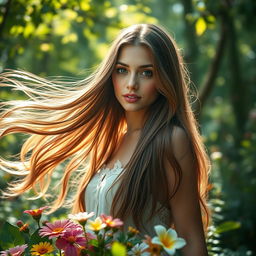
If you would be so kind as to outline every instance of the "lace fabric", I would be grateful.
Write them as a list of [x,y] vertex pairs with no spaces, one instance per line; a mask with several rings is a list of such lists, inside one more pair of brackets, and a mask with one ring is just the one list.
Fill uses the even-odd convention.
[[[117,160],[112,168],[108,168],[104,166],[96,173],[87,186],[85,193],[85,203],[87,212],[95,212],[95,216],[99,216],[102,214],[111,215],[110,211],[113,199],[116,192],[118,188],[118,182],[113,184],[118,177],[124,169],[121,162]],[[170,213],[168,209],[164,208],[152,219],[148,222],[143,223],[145,229],[141,231],[141,235],[147,234],[150,235],[155,235],[154,226],[159,224],[167,227],[170,219]],[[131,218],[125,222],[125,228],[128,228],[129,225],[135,227]],[[149,213],[146,211],[144,220],[146,220]]]

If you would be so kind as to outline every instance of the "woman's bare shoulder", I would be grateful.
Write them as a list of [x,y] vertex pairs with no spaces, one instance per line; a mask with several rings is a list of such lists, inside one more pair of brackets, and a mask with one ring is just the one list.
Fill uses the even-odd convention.
[[173,131],[171,137],[170,146],[172,147],[174,155],[175,155],[176,159],[180,160],[187,154],[191,152],[190,141],[189,137],[187,133],[183,128],[178,126],[174,126],[173,129]]

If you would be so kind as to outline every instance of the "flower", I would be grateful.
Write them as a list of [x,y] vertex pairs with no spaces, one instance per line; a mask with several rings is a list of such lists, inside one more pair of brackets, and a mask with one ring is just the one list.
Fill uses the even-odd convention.
[[[20,220],[16,222],[17,226],[15,229],[28,233],[24,235],[26,240],[27,244],[8,249],[0,252],[0,256],[23,256],[28,254],[32,256],[50,255],[54,255],[58,254],[57,250],[59,250],[59,254],[68,256],[109,255],[157,256],[165,254],[173,255],[177,249],[183,247],[186,243],[184,239],[177,237],[177,233],[171,229],[166,230],[163,226],[155,226],[157,236],[153,238],[147,235],[145,240],[135,236],[140,232],[131,226],[126,232],[117,232],[120,227],[124,222],[119,219],[103,214],[92,220],[88,219],[95,213],[80,212],[79,214],[69,215],[70,219],[58,220],[52,223],[47,221],[40,222],[40,219],[36,219],[39,227],[36,232],[32,232],[35,236],[30,234],[27,224]],[[28,210],[29,214],[33,216],[39,216],[46,207],[43,207],[36,210]],[[7,225],[7,230],[1,234],[0,241],[4,238],[6,232],[11,232],[11,225]],[[12,241],[12,237],[8,237],[3,245],[7,247]],[[71,219],[76,220],[84,225],[72,221]],[[40,229],[40,223],[42,223],[42,227]]]
[[19,256],[23,255],[23,254],[25,250],[28,246],[29,245],[25,244],[24,245],[13,247],[15,248],[11,248],[5,251],[1,251],[1,254],[0,255],[3,256]]
[[18,220],[16,223],[16,224],[18,227],[22,227],[24,224],[22,220]]
[[54,251],[54,247],[48,242],[40,242],[39,244],[33,245],[32,246],[31,251],[30,249],[31,255],[43,255]]
[[100,216],[103,222],[104,223],[109,227],[116,228],[114,227],[119,227],[123,225],[123,221],[121,221],[121,220],[117,218],[113,219],[113,217],[112,216],[108,216],[104,214],[101,214]]
[[157,235],[157,237],[155,237],[152,239],[152,243],[161,245],[166,252],[170,255],[172,255],[175,253],[176,249],[179,249],[186,245],[186,243],[184,239],[182,238],[178,238],[177,235],[176,231],[170,228],[167,231],[166,228],[160,225],[155,226],[155,228]]
[[40,220],[41,216],[43,211],[49,207],[47,206],[45,206],[37,209],[29,210],[25,210],[24,213],[26,213],[30,215],[36,220]]
[[150,253],[146,251],[145,251],[149,246],[147,244],[143,243],[139,244],[137,244],[132,248],[130,252],[128,252],[128,255],[139,256],[150,256]]
[[160,245],[156,244],[153,244],[152,242],[152,238],[150,236],[146,235],[145,236],[146,239],[143,242],[148,245],[148,246],[145,251],[150,253],[151,256],[156,256],[160,255],[162,249]]
[[48,236],[50,239],[54,237],[58,237],[63,236],[67,229],[77,228],[80,227],[78,224],[76,224],[69,220],[58,220],[53,223],[46,223],[46,226],[42,227],[39,232],[40,236],[45,237],[43,236]]
[[139,229],[138,231],[137,229],[130,226],[128,228],[128,236],[131,237],[136,235],[139,233]]
[[83,231],[80,227],[80,229],[74,229],[66,231],[62,237],[58,238],[56,242],[56,246],[60,249],[63,249],[65,253],[65,255],[74,256],[78,256],[79,254],[79,250],[84,248],[86,244],[86,239],[83,235]]
[[29,233],[29,225],[28,224],[24,224],[23,221],[19,220],[16,222],[16,224],[19,228],[19,231],[22,232]]
[[68,216],[70,219],[78,221],[81,225],[85,225],[88,219],[95,215],[95,213],[93,212],[88,213],[86,212],[79,212],[79,213],[72,215],[74,214],[69,214]]
[[44,210],[48,208],[48,206],[45,206],[37,209],[29,210],[25,210],[24,213],[30,214],[32,216],[37,216],[41,215]]
[[29,224],[25,223],[27,224],[25,224],[19,228],[19,231],[22,232],[28,233],[29,231]]
[[107,226],[106,223],[104,223],[100,217],[97,217],[94,221],[90,220],[88,220],[88,223],[86,227],[89,229],[94,231],[97,232],[106,227]]

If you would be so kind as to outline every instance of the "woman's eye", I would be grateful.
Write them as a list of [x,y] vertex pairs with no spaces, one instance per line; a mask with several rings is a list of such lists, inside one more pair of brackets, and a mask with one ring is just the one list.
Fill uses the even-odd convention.
[[151,70],[145,70],[141,72],[142,75],[146,77],[150,77],[149,78],[153,76],[153,71]]
[[117,68],[116,71],[118,74],[123,74],[127,72],[128,71],[124,68]]

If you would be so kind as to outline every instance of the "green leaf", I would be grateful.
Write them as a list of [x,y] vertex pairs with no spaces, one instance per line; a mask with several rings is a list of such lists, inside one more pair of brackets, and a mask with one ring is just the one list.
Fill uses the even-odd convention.
[[114,242],[111,249],[111,252],[113,256],[125,256],[126,254],[126,247],[122,244],[118,242]]
[[99,244],[98,240],[94,239],[93,239],[89,241],[89,244],[95,247],[98,247],[99,245]]
[[241,223],[233,221],[227,221],[221,224],[216,227],[216,232],[219,233],[223,233],[231,230],[238,229],[241,227]]
[[48,242],[52,244],[52,242],[49,238],[48,240],[48,237],[41,237],[39,234],[39,229],[37,229],[31,236],[29,243],[29,247],[33,245],[37,244],[41,242]]
[[204,19],[205,18],[200,17],[196,22],[195,26],[196,30],[196,34],[199,36],[201,36],[205,31],[207,27],[207,25]]
[[4,222],[0,223],[0,246],[5,250],[15,246],[25,244],[25,240],[20,231],[19,232],[19,228],[14,226],[7,222]]

